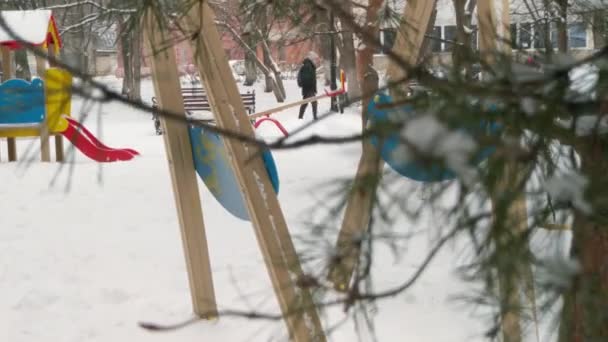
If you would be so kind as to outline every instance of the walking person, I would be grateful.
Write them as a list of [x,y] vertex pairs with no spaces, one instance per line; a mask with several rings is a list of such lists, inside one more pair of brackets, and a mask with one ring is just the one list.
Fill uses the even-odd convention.
[[[298,73],[297,82],[298,86],[302,88],[302,93],[303,99],[310,98],[316,96],[317,92],[316,67],[311,59],[307,57],[303,61],[302,65]],[[307,107],[307,102],[301,105],[299,113],[299,119],[303,119],[304,113]],[[312,101],[312,107],[314,120],[317,120],[317,101]]]

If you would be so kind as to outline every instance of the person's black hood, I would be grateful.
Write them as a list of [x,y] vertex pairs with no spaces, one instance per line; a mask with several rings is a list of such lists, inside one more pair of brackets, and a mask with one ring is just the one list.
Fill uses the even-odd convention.
[[313,66],[314,67],[315,65],[313,61],[310,58],[306,57],[308,58],[304,58],[303,63],[304,64],[309,64]]

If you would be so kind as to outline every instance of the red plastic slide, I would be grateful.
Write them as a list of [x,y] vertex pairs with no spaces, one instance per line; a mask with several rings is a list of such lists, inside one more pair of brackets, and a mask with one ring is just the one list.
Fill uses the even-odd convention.
[[[77,130],[81,131],[93,144],[102,149],[113,150],[117,150],[112,148],[105,145],[99,140],[83,125],[78,121],[70,117],[66,117],[67,121],[71,124],[75,126]],[[129,152],[134,155],[140,155],[137,151],[128,148],[124,148],[119,150],[124,150]]]
[[116,149],[110,148],[103,144],[79,123],[72,119],[68,119],[69,126],[62,134],[77,148],[88,157],[98,162],[106,162],[125,161],[133,159],[138,154],[136,151],[129,149]]

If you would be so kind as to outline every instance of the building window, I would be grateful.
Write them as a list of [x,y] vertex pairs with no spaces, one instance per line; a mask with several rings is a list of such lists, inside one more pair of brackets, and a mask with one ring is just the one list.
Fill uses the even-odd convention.
[[380,54],[382,51],[383,39],[382,34],[382,30],[378,30],[377,33],[377,43],[380,44],[380,47],[376,46],[374,46],[374,54]]
[[584,23],[572,23],[568,25],[568,39],[569,37],[568,43],[571,48],[587,48],[587,32]]
[[531,49],[532,47],[532,27],[531,23],[523,23],[519,25],[519,40],[518,45],[520,49]]
[[444,51],[452,51],[453,49],[454,43],[455,43],[457,39],[456,34],[456,26],[452,25],[449,25],[444,27],[444,40],[445,38],[444,47]]
[[442,33],[442,27],[440,26],[434,26],[431,36],[431,41],[430,41],[432,52],[441,52],[442,42],[441,43]]
[[396,37],[396,33],[397,33],[395,29],[383,29],[382,32],[383,35],[382,50],[385,54],[391,51],[394,45]]
[[279,61],[286,61],[286,50],[285,45],[281,43],[278,48]]

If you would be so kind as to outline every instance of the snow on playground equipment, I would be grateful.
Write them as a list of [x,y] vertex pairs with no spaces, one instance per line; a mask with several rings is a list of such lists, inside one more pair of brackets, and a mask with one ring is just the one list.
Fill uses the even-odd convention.
[[[51,10],[32,10],[30,11],[0,11],[5,26],[0,27],[0,47],[2,54],[2,81],[6,81],[14,76],[13,50],[24,48],[28,46],[36,48],[41,54],[47,51],[50,56],[57,56],[61,46],[61,42]],[[32,134],[25,136],[40,136],[41,161],[50,161],[49,136],[47,126],[47,122],[43,122]],[[7,137],[8,147],[8,161],[16,161],[17,157],[15,136],[4,134],[0,130],[0,137]],[[46,68],[46,59],[40,56],[36,56],[36,67],[38,76],[43,78]],[[63,141],[61,136],[55,136],[56,158],[59,161],[63,160]],[[5,27],[11,29],[5,31]]]
[[50,10],[34,10],[30,11],[6,11],[0,12],[5,24],[13,32],[8,32],[0,28],[0,43],[2,50],[3,82],[0,86],[0,137],[7,137],[9,144],[9,161],[17,160],[15,138],[22,137],[41,137],[41,161],[50,161],[49,136],[54,134],[56,141],[56,161],[63,161],[63,146],[62,137],[66,137],[82,152],[90,158],[99,162],[108,162],[132,159],[138,152],[128,149],[113,149],[103,144],[89,131],[77,121],[70,118],[72,78],[70,73],[64,70],[54,68],[46,69],[46,61],[43,56],[36,56],[38,77],[29,82],[21,79],[11,79],[13,72],[12,50],[33,46],[43,53],[47,50],[51,57],[59,53],[61,43],[53,17]]
[[[439,163],[424,164],[415,160],[403,160],[396,154],[398,146],[402,144],[401,141],[400,132],[397,131],[384,138],[380,142],[377,136],[371,136],[371,142],[376,148],[380,148],[380,154],[385,162],[394,170],[403,176],[416,181],[425,182],[437,182],[454,179],[457,175],[454,171]],[[368,124],[370,128],[378,124],[389,123],[391,112],[398,111],[406,115],[415,115],[414,108],[410,105],[406,105],[399,108],[389,108],[394,102],[390,95],[382,93],[378,93],[370,102],[368,106]],[[499,127],[496,123],[483,121],[478,127],[463,129],[470,134],[483,133],[491,134],[496,133]],[[472,159],[472,164],[477,165],[486,159],[493,153],[495,149],[491,147],[485,147]],[[388,109],[379,108],[383,106]]]
[[12,79],[0,84],[0,107],[2,111],[0,115],[0,136],[13,138],[39,136],[43,125],[49,134],[60,134],[65,137],[86,156],[98,162],[108,162],[130,160],[139,153],[130,149],[114,149],[103,144],[79,122],[69,117],[71,106],[71,75],[65,70],[51,68],[46,70],[45,81],[34,79],[31,83],[20,79]]
[[[313,341],[325,342],[324,332],[309,289],[301,284],[306,277],[302,270],[275,192],[276,171],[264,156],[257,145],[232,138],[217,139],[207,131],[195,129],[187,121],[182,98],[175,54],[169,49],[157,47],[165,46],[170,33],[161,26],[151,12],[144,16],[144,28],[146,49],[150,54],[155,93],[160,111],[167,111],[180,115],[180,120],[167,120],[165,115],[161,117],[164,130],[164,137],[186,257],[193,309],[197,316],[209,319],[217,317],[217,307],[198,187],[195,162],[215,159],[215,169],[229,167],[228,178],[234,190],[233,178],[247,215],[255,230],[261,251],[289,332],[290,339],[296,342]],[[196,64],[205,87],[217,128],[238,133],[243,136],[254,138],[254,129],[247,114],[223,49],[215,23],[213,12],[206,2],[197,2],[187,15],[180,19],[180,26],[191,32],[197,32],[191,41],[196,50]],[[213,163],[207,162],[208,172],[213,172]],[[214,185],[206,175],[208,187]]]

